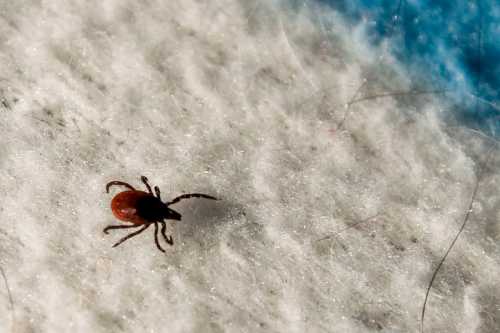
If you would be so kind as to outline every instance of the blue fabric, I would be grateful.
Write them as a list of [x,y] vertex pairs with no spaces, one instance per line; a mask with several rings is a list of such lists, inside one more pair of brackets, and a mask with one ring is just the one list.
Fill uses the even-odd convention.
[[457,0],[453,1],[429,0],[391,0],[315,0],[321,3],[326,4],[345,16],[351,25],[367,22],[368,35],[372,43],[376,44],[389,38],[393,52],[408,70],[408,74],[417,82],[426,82],[437,88],[449,90],[456,107],[453,108],[454,116],[467,126],[480,129],[491,135],[500,137],[500,0],[481,0],[475,1]]

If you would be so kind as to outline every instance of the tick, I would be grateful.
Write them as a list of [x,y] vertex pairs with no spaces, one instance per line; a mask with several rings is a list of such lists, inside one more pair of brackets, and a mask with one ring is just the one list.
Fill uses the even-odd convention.
[[194,197],[204,198],[214,200],[219,200],[214,197],[206,194],[194,193],[184,194],[179,196],[168,202],[162,203],[159,186],[154,187],[155,194],[154,195],[145,175],[140,177],[146,187],[148,192],[137,190],[129,184],[121,181],[112,181],[106,184],[106,192],[109,193],[110,187],[116,185],[123,186],[129,189],[121,192],[114,196],[111,202],[111,208],[113,213],[116,218],[130,224],[124,225],[110,225],[104,228],[103,232],[108,235],[109,230],[116,229],[141,228],[120,239],[120,240],[112,246],[116,247],[125,241],[141,233],[147,229],[153,224],[155,228],[155,242],[158,249],[163,252],[166,252],[160,245],[158,239],[159,223],[162,226],[161,233],[166,243],[173,246],[173,241],[172,236],[168,237],[166,234],[166,219],[181,221],[181,214],[168,207],[182,200]]

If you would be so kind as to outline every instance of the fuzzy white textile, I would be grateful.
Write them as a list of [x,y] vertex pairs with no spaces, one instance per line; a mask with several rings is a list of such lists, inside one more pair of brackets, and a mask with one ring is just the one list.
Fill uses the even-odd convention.
[[[436,95],[415,91],[384,46],[374,50],[365,39],[362,26],[349,29],[337,13],[305,1],[201,1],[197,0],[23,1],[0,1],[0,279],[0,332],[419,332],[424,297],[433,273],[464,221],[476,184],[478,188],[466,226],[437,275],[429,294],[425,318],[426,332],[495,332],[500,321],[500,155],[494,142],[477,133],[442,121],[441,113],[449,106]],[[176,244],[164,254],[156,249],[151,229],[113,249],[111,245],[128,231],[101,232],[106,225],[118,224],[108,206],[118,187],[106,195],[104,187],[109,180],[122,180],[142,189],[141,174],[160,187],[165,200],[190,191],[215,195],[223,200],[189,199],[174,206],[184,220],[167,224]]]

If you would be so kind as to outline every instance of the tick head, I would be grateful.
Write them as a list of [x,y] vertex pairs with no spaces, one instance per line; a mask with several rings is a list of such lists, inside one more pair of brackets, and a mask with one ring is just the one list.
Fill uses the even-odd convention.
[[180,221],[181,219],[181,214],[180,214],[174,210],[167,208],[167,210],[166,214],[165,219],[177,220]]

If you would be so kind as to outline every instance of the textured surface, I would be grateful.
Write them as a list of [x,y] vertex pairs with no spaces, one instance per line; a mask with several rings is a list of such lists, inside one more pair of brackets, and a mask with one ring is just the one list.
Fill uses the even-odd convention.
[[[82,1],[0,2],[0,203],[0,265],[7,278],[0,282],[0,330],[7,332],[281,332],[418,332],[425,292],[433,272],[461,226],[481,167],[493,142],[475,132],[442,123],[440,113],[449,106],[431,94],[389,94],[413,89],[385,48],[373,49],[365,41],[362,29],[348,30],[340,17],[324,8],[310,6],[291,9],[275,1],[162,1]],[[500,318],[500,195],[500,155],[496,146],[483,172],[468,224],[436,278],[427,306],[425,326],[429,332],[496,332]],[[103,227],[117,222],[108,207],[113,193],[106,195],[104,187],[109,180],[124,180],[139,188],[142,173],[161,188],[164,200],[186,192],[201,192],[223,198],[217,202],[195,198],[175,205],[184,220],[168,225],[176,243],[165,255],[156,250],[149,231],[112,250],[111,245],[125,233],[102,234]]]
[[500,2],[496,0],[432,0],[314,0],[328,5],[338,10],[349,24],[361,25],[370,41],[376,43],[385,43],[398,60],[402,62],[407,76],[411,77],[414,82],[419,82],[445,93],[454,106],[449,111],[463,123],[500,137],[500,64],[497,60],[500,56]]

